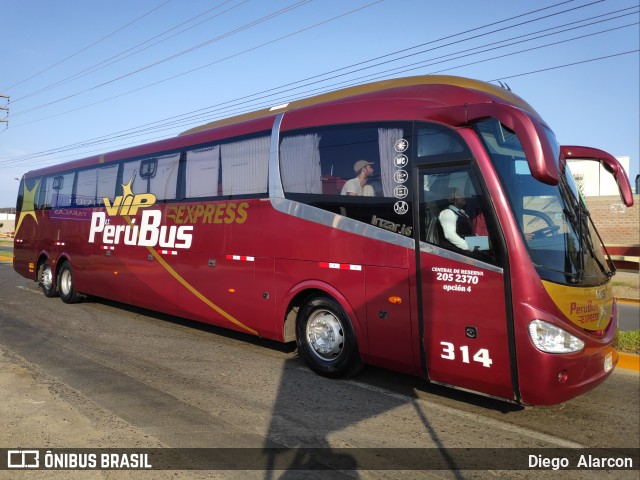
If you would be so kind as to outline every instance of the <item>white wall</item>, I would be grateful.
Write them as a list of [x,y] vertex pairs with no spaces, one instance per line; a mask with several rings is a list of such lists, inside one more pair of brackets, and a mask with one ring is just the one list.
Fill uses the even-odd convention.
[[[569,160],[570,169],[578,184],[582,183],[584,196],[598,196],[619,195],[619,190],[617,185],[613,176],[604,169],[598,162],[590,160]],[[628,178],[630,156],[618,156],[617,159],[621,164],[624,169]]]

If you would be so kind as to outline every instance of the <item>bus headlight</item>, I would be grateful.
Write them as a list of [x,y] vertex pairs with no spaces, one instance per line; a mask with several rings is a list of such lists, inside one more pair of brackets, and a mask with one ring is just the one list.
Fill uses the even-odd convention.
[[580,351],[584,348],[584,342],[580,339],[572,335],[566,331],[554,325],[541,320],[536,319],[529,323],[529,334],[535,346],[541,351],[549,353],[568,353]]

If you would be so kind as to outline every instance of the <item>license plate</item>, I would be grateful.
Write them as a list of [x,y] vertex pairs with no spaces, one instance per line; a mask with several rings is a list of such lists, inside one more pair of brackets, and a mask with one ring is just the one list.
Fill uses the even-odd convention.
[[604,360],[604,370],[605,372],[609,372],[613,367],[613,355],[610,351],[606,356]]

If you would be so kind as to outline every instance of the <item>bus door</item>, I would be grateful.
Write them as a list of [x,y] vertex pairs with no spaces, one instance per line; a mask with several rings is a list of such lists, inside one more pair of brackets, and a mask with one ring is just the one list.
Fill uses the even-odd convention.
[[431,381],[450,385],[507,399],[514,398],[511,377],[505,293],[505,277],[497,251],[497,229],[493,228],[486,202],[474,170],[470,164],[447,165],[440,162],[438,167],[420,166],[414,169],[414,199],[417,210],[416,228],[418,282],[421,306],[420,330],[423,353],[423,368]]

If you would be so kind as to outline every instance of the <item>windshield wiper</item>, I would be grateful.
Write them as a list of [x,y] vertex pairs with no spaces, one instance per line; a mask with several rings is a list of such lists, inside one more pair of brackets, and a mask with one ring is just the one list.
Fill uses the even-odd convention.
[[[568,184],[566,177],[566,172],[564,172],[559,183],[562,198],[565,204],[563,212],[575,230],[578,237],[576,257],[576,273],[573,282],[576,284],[581,284],[584,278],[585,268],[585,262],[583,252],[584,233],[583,230],[583,210],[580,198],[577,197]],[[566,255],[569,255],[570,250],[567,245]],[[568,207],[571,207],[571,212]]]
[[588,236],[589,238],[585,240],[592,256],[604,274],[609,278],[613,277],[616,272],[616,268],[606,247],[598,231],[595,227],[592,220],[589,212],[585,209],[583,214],[593,226],[593,230],[598,237],[599,242],[603,249],[607,257],[607,264],[611,267],[609,269],[599,260],[594,248],[590,235]]
[[584,210],[580,204],[580,200],[577,198],[576,208],[578,227],[578,232],[577,230],[579,248],[578,249],[578,261],[577,282],[578,284],[582,283],[584,278],[585,262],[583,251],[583,244],[587,243],[587,240],[583,237],[585,237],[583,229],[584,225]]
[[582,253],[582,246],[585,245],[589,253],[601,270],[604,275],[610,278],[615,274],[615,267],[606,248],[603,243],[599,233],[594,227],[593,231],[597,234],[599,240],[605,251],[609,261],[608,262],[612,268],[608,269],[600,260],[596,254],[593,242],[589,234],[585,234],[585,230],[589,233],[588,222],[593,223],[588,210],[579,202],[575,207],[578,225],[577,226],[577,233],[579,237],[580,248],[579,249],[579,256],[578,283],[582,282],[584,274],[584,257]]

